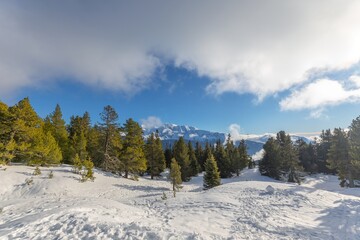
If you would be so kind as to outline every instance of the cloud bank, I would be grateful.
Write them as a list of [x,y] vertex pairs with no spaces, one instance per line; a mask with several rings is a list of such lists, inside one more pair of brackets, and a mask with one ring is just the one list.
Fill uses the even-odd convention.
[[[349,68],[360,60],[360,31],[358,25],[360,21],[360,1],[352,0],[281,1],[277,0],[269,1],[252,0],[223,2],[212,0],[206,2],[200,1],[109,1],[105,3],[97,1],[63,1],[0,1],[0,95],[8,94],[23,87],[46,85],[65,77],[92,86],[134,94],[152,85],[154,73],[160,68],[170,62],[176,66],[191,70],[210,79],[206,92],[217,95],[229,92],[255,94],[259,99],[306,83],[302,90],[294,92],[280,103],[282,110],[303,109],[304,105],[294,103],[293,98],[308,97],[305,102],[317,109],[324,102],[331,104],[352,99],[355,93],[350,93],[339,83],[321,79],[309,82],[313,74]],[[326,95],[320,99],[313,99],[310,95],[316,87],[321,87],[327,84],[332,96],[340,94],[336,99]]]

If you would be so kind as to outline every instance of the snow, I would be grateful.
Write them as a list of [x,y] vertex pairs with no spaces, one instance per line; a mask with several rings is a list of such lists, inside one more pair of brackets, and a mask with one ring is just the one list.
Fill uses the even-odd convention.
[[[33,167],[23,166],[9,166],[6,170],[0,169],[0,239],[360,239],[360,189],[341,189],[336,176],[316,175],[307,178],[302,186],[280,182],[260,175],[257,169],[247,169],[238,177],[222,180],[222,185],[206,191],[202,190],[202,173],[186,184],[174,199],[170,190],[171,187],[165,176],[159,179],[151,180],[146,176],[134,181],[111,174],[96,170],[94,182],[79,183],[79,176],[71,172],[71,167],[65,166],[50,168],[41,168],[42,176],[32,176]],[[33,185],[26,185],[24,180],[33,177]],[[53,169],[54,179],[48,179],[46,175]],[[167,200],[160,199],[164,192],[167,196]],[[269,194],[269,186],[274,190]]]

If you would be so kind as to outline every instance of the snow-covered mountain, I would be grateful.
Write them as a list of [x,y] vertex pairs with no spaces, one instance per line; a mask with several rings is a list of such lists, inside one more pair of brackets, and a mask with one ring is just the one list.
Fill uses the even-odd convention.
[[[161,125],[163,126],[151,128],[146,128],[143,126],[144,137],[147,138],[151,133],[158,132],[160,137],[162,140],[164,147],[167,145],[171,145],[182,136],[186,140],[184,141],[189,141],[195,144],[197,142],[201,143],[204,146],[206,142],[213,144],[219,139],[223,143],[225,142],[227,137],[227,133],[213,132],[205,130],[201,130],[197,128],[190,126],[186,125],[166,124]],[[240,139],[244,139],[247,145],[249,154],[252,155],[256,153],[262,149],[264,143],[271,137],[276,137],[276,134],[270,133],[259,135],[250,134],[252,135],[242,135],[236,139],[235,143],[238,144]],[[292,140],[295,141],[299,139],[303,139],[307,143],[311,142],[311,139],[303,136],[291,135]]]

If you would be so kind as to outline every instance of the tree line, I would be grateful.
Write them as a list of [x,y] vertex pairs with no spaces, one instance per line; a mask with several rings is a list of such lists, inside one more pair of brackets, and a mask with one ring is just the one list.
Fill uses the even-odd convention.
[[13,106],[8,106],[0,100],[0,164],[9,164],[13,162],[20,162],[32,165],[41,166],[56,165],[62,163],[74,165],[74,168],[93,165],[104,170],[118,174],[128,178],[129,174],[140,175],[147,173],[153,178],[160,175],[166,168],[171,168],[174,161],[178,164],[181,181],[188,181],[194,176],[206,170],[204,188],[209,188],[220,184],[220,178],[230,177],[234,174],[239,175],[241,170],[248,166],[252,166],[253,162],[248,155],[244,140],[236,147],[229,134],[225,144],[219,141],[213,145],[206,143],[204,150],[199,142],[194,145],[180,137],[174,144],[163,149],[161,140],[157,132],[151,134],[147,139],[143,138],[142,128],[137,122],[130,118],[123,124],[119,123],[118,114],[114,108],[106,105],[100,115],[100,122],[92,125],[88,111],[80,116],[71,116],[68,124],[64,121],[60,106],[56,105],[55,110],[42,120],[31,105],[29,98],[25,98]]
[[296,182],[300,183],[303,175],[307,173],[314,173],[337,174],[339,178],[341,186],[356,187],[355,180],[360,178],[360,116],[353,120],[348,130],[340,128],[336,128],[332,131],[329,129],[323,130],[319,138],[313,142],[307,143],[303,140],[299,138],[296,142],[291,141],[290,136],[283,131],[278,132],[275,138],[269,138],[264,145],[264,154],[262,159],[259,164],[259,169],[262,175],[266,175],[275,179],[282,179],[291,182]]

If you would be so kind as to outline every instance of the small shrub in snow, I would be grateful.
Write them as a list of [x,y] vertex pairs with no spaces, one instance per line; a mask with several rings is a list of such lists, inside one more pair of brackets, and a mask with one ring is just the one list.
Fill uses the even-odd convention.
[[131,178],[131,180],[138,181],[139,181],[139,176],[134,174]]
[[33,175],[41,175],[41,171],[39,167],[40,166],[36,166],[35,171],[34,169]]
[[48,175],[48,178],[51,179],[52,179],[54,175],[52,169]]
[[26,180],[25,178],[25,183],[28,185],[32,185],[33,183],[33,179],[31,178],[27,178]]
[[167,196],[165,192],[163,192],[161,199],[163,200],[167,200]]
[[94,164],[93,163],[90,159],[86,159],[83,163],[85,170],[82,174],[81,182],[84,182],[88,180],[92,180],[92,181],[94,180],[93,171]]

